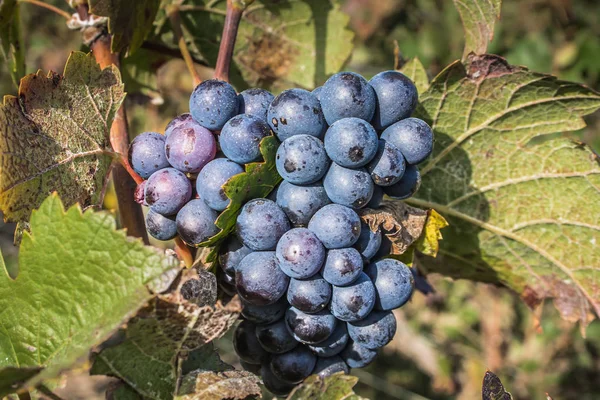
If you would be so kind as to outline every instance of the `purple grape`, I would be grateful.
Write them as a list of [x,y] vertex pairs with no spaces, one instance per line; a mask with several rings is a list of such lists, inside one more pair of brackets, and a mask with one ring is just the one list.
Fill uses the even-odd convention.
[[408,118],[395,123],[388,128],[381,134],[381,139],[385,140],[391,143],[399,149],[406,159],[407,163],[415,165],[422,162],[432,153],[434,142],[433,132],[427,123],[420,119],[416,118]]
[[215,222],[218,216],[216,212],[210,208],[201,199],[195,199],[188,202],[178,213],[176,219],[178,234],[185,243],[191,246],[196,246],[218,233],[218,229],[215,224]]
[[193,122],[194,122],[192,117],[190,113],[185,113],[180,115],[175,118],[169,123],[165,129],[165,138],[169,137],[173,130],[178,130],[182,126],[188,125]]
[[263,138],[272,135],[269,126],[259,117],[244,114],[234,117],[225,124],[219,136],[219,143],[223,152],[228,159],[240,164],[245,164],[260,160],[262,157],[260,150],[260,144]]
[[274,375],[271,369],[270,363],[264,363],[260,370],[260,375],[265,386],[267,390],[274,394],[278,396],[286,396],[295,388],[295,384],[288,383],[283,381]]
[[296,135],[287,139],[279,146],[276,156],[276,167],[279,174],[283,179],[291,183],[302,185],[313,183],[321,179],[327,171],[329,164],[329,159],[326,153],[322,142],[318,138],[308,135]]
[[305,228],[294,228],[285,233],[278,242],[276,249],[277,259],[279,263],[279,267],[289,276],[293,278],[308,278],[316,274],[319,270],[325,259],[326,251],[322,244],[314,233]]
[[343,361],[341,357],[336,356],[326,358],[318,357],[317,362],[313,371],[312,374],[320,376],[321,378],[325,378],[339,372],[343,372],[345,374],[349,374],[350,371],[348,365]]
[[134,138],[130,145],[128,155],[129,162],[135,172],[143,178],[147,179],[155,172],[170,166],[165,153],[165,137],[159,133],[153,132],[145,132]]
[[393,198],[401,200],[413,196],[419,189],[421,182],[421,177],[417,166],[409,164],[407,164],[406,169],[402,178],[396,184],[389,186],[383,188],[384,193]]
[[348,333],[352,340],[356,343],[373,350],[384,347],[393,339],[396,331],[396,319],[394,315],[391,311],[373,311],[363,320],[352,322],[348,322]]
[[173,168],[166,168],[153,173],[150,177],[146,185],[145,196],[145,200],[152,210],[160,214],[167,216],[176,214],[191,198],[192,194],[192,187],[188,178],[181,172]]
[[134,194],[134,201],[139,204],[144,206],[148,206],[148,205],[145,199],[145,192],[147,183],[147,179],[138,184],[135,189]]
[[367,261],[374,257],[377,252],[381,246],[382,240],[382,234],[379,228],[374,232],[370,229],[368,224],[361,222],[361,233],[357,241],[354,246],[361,254],[363,258]]
[[330,305],[330,311],[337,319],[348,322],[357,321],[365,318],[372,310],[376,301],[376,294],[374,285],[365,273],[361,272],[358,278],[351,284],[345,287],[333,286],[332,299]]
[[392,310],[400,307],[406,303],[410,298],[414,290],[414,278],[409,268],[403,263],[394,259],[383,259],[370,264],[365,268],[365,272],[370,278],[374,285],[377,297],[375,305],[375,308],[379,310]]
[[289,306],[286,297],[282,296],[278,301],[273,304],[264,306],[259,306],[244,302],[241,315],[246,319],[257,324],[269,324],[277,321],[283,318]]
[[175,238],[177,235],[177,226],[174,217],[166,217],[150,209],[146,217],[146,227],[149,234],[156,239],[163,241],[169,240]]
[[224,272],[220,272],[218,279],[218,284],[220,289],[226,294],[232,297],[236,295],[237,293],[235,286],[235,276],[228,274]]
[[321,273],[326,281],[335,286],[345,286],[350,284],[355,281],[362,272],[363,268],[363,262],[360,252],[354,248],[344,248],[340,249],[332,249],[328,251],[327,257],[322,269]]
[[358,239],[361,230],[360,219],[356,213],[351,208],[336,204],[329,204],[320,209],[310,220],[308,227],[319,239],[327,249],[343,248],[352,246]]
[[245,246],[234,236],[231,236],[225,246],[224,250],[222,252],[219,256],[219,264],[224,271],[229,274],[235,274],[235,269],[239,264],[243,258],[252,252],[252,250]]
[[320,101],[320,97],[322,89],[322,86],[316,87],[318,88],[313,89],[311,93]]
[[290,305],[306,313],[315,313],[324,309],[330,301],[331,295],[331,285],[318,274],[317,274],[309,278],[301,280],[291,278],[287,293],[287,298]]
[[364,207],[369,203],[374,192],[374,184],[369,174],[365,168],[351,169],[343,167],[333,162],[324,179],[324,187],[328,196],[332,202],[357,209]]
[[341,352],[340,356],[344,361],[350,368],[362,368],[370,364],[375,358],[377,354],[376,350],[369,349],[355,342],[350,341],[345,349]]
[[302,343],[309,344],[318,344],[328,339],[334,331],[337,324],[337,320],[332,314],[325,310],[312,314],[305,313],[291,306],[286,313],[285,318],[286,323],[289,330],[296,340]]
[[376,185],[383,186],[390,186],[398,182],[402,177],[406,167],[405,160],[401,152],[392,144],[380,139],[377,153],[374,159],[367,165],[367,169],[370,174],[373,181]]
[[239,107],[238,113],[252,115],[266,121],[269,107],[275,96],[266,90],[258,88],[252,88],[243,91],[238,95]]
[[198,176],[196,182],[196,189],[201,199],[205,201],[208,206],[217,211],[222,211],[226,209],[230,202],[224,191],[223,186],[230,178],[244,172],[244,168],[238,164],[226,158],[219,158],[209,162],[202,170]]
[[294,226],[307,226],[311,217],[320,209],[331,202],[326,193],[321,181],[312,184],[304,185],[295,185],[284,180],[279,186],[275,194],[275,200],[286,214]]
[[290,228],[289,220],[281,208],[273,201],[266,199],[254,199],[246,204],[237,218],[237,233],[243,244],[255,251],[271,250],[275,249],[279,240]]
[[218,130],[222,129],[226,122],[238,114],[239,102],[237,94],[235,90],[229,83],[222,81],[213,79],[204,81],[195,88],[191,96],[189,105],[191,114],[194,120],[204,127],[211,130]]
[[251,364],[259,364],[268,360],[269,355],[260,345],[256,336],[256,325],[248,321],[242,321],[235,329],[233,340],[234,349],[241,360]]
[[381,72],[373,77],[369,82],[376,94],[377,100],[377,104],[372,122],[374,127],[380,130],[384,129],[396,122],[409,117],[416,108],[418,100],[418,93],[416,88],[412,81],[400,72],[390,70]]
[[356,168],[364,166],[370,162],[376,155],[378,147],[378,136],[376,130],[367,122],[358,118],[344,118],[333,123],[329,128],[325,136],[324,143],[325,148],[328,155],[334,162],[344,167],[351,168]]
[[367,204],[365,208],[375,209],[379,208],[383,200],[384,195],[384,191],[383,190],[380,186],[376,185],[375,184],[373,195],[370,200]]
[[369,121],[373,118],[376,105],[376,95],[373,89],[363,77],[355,73],[349,72],[341,72],[329,78],[323,86],[320,95],[320,100],[326,121],[330,125],[339,120],[345,118],[354,117]]
[[187,123],[183,123],[178,126],[173,128],[169,136],[165,142],[165,150],[166,156],[170,164],[175,168],[185,173],[197,173],[210,161],[214,159],[217,146],[215,137],[210,131],[193,121],[188,121]]
[[275,252],[254,252],[245,257],[240,263],[236,269],[236,286],[238,293],[242,299],[248,303],[259,306],[264,306],[273,304],[283,296],[287,289],[289,281],[289,277],[283,273],[277,264]]
[[296,341],[289,332],[284,320],[280,320],[276,322],[268,325],[260,325],[256,327],[256,334],[258,341],[264,350],[273,354],[279,354],[287,352],[291,350],[297,346],[299,342]]
[[305,346],[300,345],[288,352],[281,354],[274,355],[271,360],[271,370],[275,376],[285,382],[296,384],[299,383],[310,375],[316,363],[316,356]]
[[338,323],[335,329],[331,335],[324,341],[317,344],[311,345],[307,345],[314,353],[320,357],[331,357],[336,355],[340,353],[346,346],[349,340],[349,336],[347,330],[347,323]]
[[268,108],[267,120],[271,128],[276,134],[280,141],[284,141],[289,138],[296,135],[308,135],[321,138],[326,126],[319,100],[311,93],[302,89],[290,89],[283,92],[276,97]]

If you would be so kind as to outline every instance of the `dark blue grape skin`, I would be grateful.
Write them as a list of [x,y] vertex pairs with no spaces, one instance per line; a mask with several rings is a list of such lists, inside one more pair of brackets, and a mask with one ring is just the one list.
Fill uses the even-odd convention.
[[295,135],[308,135],[316,137],[321,137],[326,128],[324,117],[319,100],[311,92],[301,89],[290,89],[283,92],[276,97],[270,105],[267,114],[267,120],[271,128],[281,142]]
[[289,277],[283,273],[279,267],[275,256],[275,252],[269,251],[263,252],[254,252],[245,257],[240,263],[236,269],[236,275],[235,280],[238,293],[245,302],[258,306],[264,306],[276,303],[286,292],[289,282]]
[[153,173],[150,177],[147,182],[145,190],[145,200],[152,210],[160,214],[167,216],[174,215],[191,199],[192,193],[192,187],[188,178],[181,172],[173,168],[166,168]]
[[244,318],[256,324],[269,324],[275,322],[284,318],[286,312],[289,307],[286,297],[282,296],[278,301],[273,304],[262,306],[258,306],[242,301],[243,306],[241,314]]
[[274,195],[276,203],[281,207],[288,217],[293,225],[297,227],[302,226],[307,226],[312,216],[320,209],[326,205],[332,203],[328,197],[321,181],[306,185],[296,185],[286,181],[282,181]]
[[204,81],[195,88],[190,97],[190,113],[195,121],[205,128],[212,130],[221,130],[226,122],[238,114],[239,106],[238,96],[235,90],[229,83],[222,81],[213,79]]
[[278,242],[276,249],[276,253],[280,268],[290,277],[303,279],[308,278],[316,274],[325,260],[326,250],[315,234],[306,228],[294,228],[285,233]]
[[299,342],[295,340],[288,330],[284,320],[280,320],[268,325],[258,325],[256,328],[256,334],[258,341],[264,350],[272,354],[279,354],[287,352],[291,350],[297,346]]
[[252,88],[243,91],[238,95],[239,107],[238,113],[252,115],[266,121],[269,106],[274,99],[274,95],[264,89],[256,88]]
[[332,202],[356,209],[364,208],[371,199],[374,192],[374,184],[370,175],[365,168],[353,169],[343,167],[333,162],[324,179],[324,187],[328,196]]
[[227,122],[223,128],[219,136],[219,142],[221,149],[225,156],[236,163],[243,164],[261,160],[262,156],[260,152],[260,143],[264,137],[271,136],[271,131],[268,125],[261,119],[255,116],[242,114],[234,117]]
[[164,135],[167,139],[174,130],[178,130],[182,126],[188,125],[189,123],[194,122],[192,117],[190,113],[185,113],[178,116],[169,122],[165,129],[165,133]]
[[251,364],[246,362],[242,360],[240,360],[240,364],[243,370],[247,371],[260,376],[261,370],[261,364]]
[[290,228],[289,220],[281,208],[273,201],[266,199],[254,199],[244,205],[241,212],[237,218],[236,226],[238,236],[244,245],[255,251],[274,250],[279,240]]
[[347,327],[350,338],[356,343],[361,345],[367,348],[375,350],[383,347],[389,343],[393,338],[395,334],[397,326],[395,315],[390,311],[373,311],[363,320],[353,322],[349,322]]
[[210,131],[192,120],[181,124],[173,129],[169,136],[165,141],[165,152],[168,162],[175,168],[185,173],[198,173],[209,161],[213,160],[216,154],[217,144],[215,137]]
[[285,320],[288,328],[293,337],[298,341],[305,344],[313,345],[323,342],[329,338],[336,328],[338,321],[332,314],[325,310],[312,314],[305,313],[293,307],[291,307],[286,311]]
[[348,322],[357,321],[363,319],[373,310],[376,300],[376,294],[375,287],[367,275],[362,271],[356,280],[351,284],[343,287],[337,286],[333,286],[332,297],[330,304],[330,311],[337,319]]
[[239,239],[232,235],[228,240],[218,259],[220,265],[224,272],[231,275],[235,274],[235,269],[239,264],[243,258],[252,252],[252,250],[240,242]]
[[267,390],[277,396],[286,396],[294,389],[295,385],[290,383],[285,382],[278,378],[274,375],[271,369],[270,362],[263,364],[260,370],[260,375],[263,382]]
[[382,130],[397,122],[410,116],[417,106],[418,100],[418,93],[414,84],[408,77],[397,71],[390,70],[381,72],[372,78],[369,83],[374,90],[377,98],[377,103],[372,123],[376,129]]
[[374,187],[374,191],[370,201],[367,204],[365,208],[376,209],[380,206],[383,200],[384,195],[384,191],[383,190],[380,186],[376,185]]
[[235,275],[230,275],[226,273],[221,272],[218,277],[218,284],[220,289],[226,294],[230,296],[236,295],[237,293],[235,286]]
[[153,237],[158,240],[164,241],[172,239],[177,236],[177,226],[174,217],[166,217],[153,211],[154,210],[150,210],[146,216],[146,227],[149,234]]
[[361,368],[365,367],[371,363],[375,358],[377,354],[376,350],[369,349],[355,342],[350,341],[344,350],[340,354],[340,356],[348,366],[350,368]]
[[376,95],[373,89],[363,77],[355,73],[349,72],[341,72],[329,78],[323,86],[320,95],[320,100],[326,121],[330,125],[339,120],[345,118],[354,117],[362,119],[368,122],[371,121],[375,112],[376,102]]
[[350,284],[355,281],[362,272],[363,268],[363,260],[359,251],[354,248],[343,248],[341,249],[332,249],[328,251],[325,263],[322,268],[321,273],[326,281],[331,284],[337,286],[345,286]]
[[135,137],[131,143],[129,148],[128,155],[129,162],[135,172],[143,178],[147,179],[155,172],[162,169],[170,167],[165,152],[165,137],[159,133],[153,132],[145,132]]
[[417,166],[408,164],[402,178],[396,184],[382,188],[385,194],[392,198],[401,200],[412,197],[419,189],[421,182],[421,178],[419,170]]
[[325,151],[324,146],[320,139],[309,135],[295,135],[285,140],[279,147],[276,154],[276,167],[279,174],[283,179],[291,183],[300,185],[313,183],[321,179],[327,171],[330,161]]
[[406,168],[406,163],[404,157],[398,148],[397,148],[392,144],[384,140],[380,140],[376,156],[374,158],[366,167],[374,183],[380,186],[390,186],[398,182],[402,177]]
[[331,335],[324,341],[314,345],[307,345],[317,356],[322,357],[331,357],[336,355],[340,353],[346,346],[349,340],[349,336],[347,330],[347,323],[338,323],[335,329]]
[[320,97],[322,89],[322,86],[316,87],[318,88],[313,89],[311,93],[320,101]]
[[379,310],[392,310],[400,307],[406,303],[410,298],[414,290],[414,278],[409,268],[403,263],[394,259],[382,259],[370,264],[365,268],[365,272],[370,278],[374,285],[377,296],[375,308]]
[[256,325],[248,321],[242,321],[235,329],[233,340],[234,349],[241,360],[251,364],[260,364],[267,361],[270,355],[260,346],[256,336]]
[[350,371],[348,365],[339,356],[335,356],[326,358],[318,357],[315,367],[312,374],[320,376],[321,378],[325,378],[339,372],[343,372],[345,374],[349,374]]
[[367,165],[376,155],[378,148],[378,135],[374,128],[367,122],[358,118],[344,118],[333,123],[326,132],[324,143],[326,151],[331,160],[344,167],[351,168],[357,168]]
[[208,206],[217,211],[222,211],[226,209],[230,202],[223,189],[223,185],[232,177],[244,172],[244,168],[238,164],[226,158],[219,158],[208,162],[198,176],[196,182],[196,189],[201,199],[205,201]]
[[382,232],[381,244],[378,251],[376,253],[372,258],[374,260],[379,260],[379,259],[387,257],[391,252],[392,248],[392,244],[389,238]]
[[282,354],[273,355],[271,359],[271,370],[275,376],[285,382],[295,384],[299,383],[309,376],[315,367],[316,361],[316,356],[305,346],[300,345],[292,350]]
[[218,232],[215,222],[218,215],[215,211],[210,208],[201,199],[195,199],[188,202],[178,213],[176,219],[177,227],[177,231],[181,239],[187,244],[191,246],[196,246],[213,236]]
[[308,224],[308,229],[313,232],[327,249],[332,249],[350,247],[357,241],[361,230],[361,222],[358,214],[350,208],[336,204],[329,204],[317,211]]
[[417,118],[407,118],[396,123],[385,129],[380,138],[391,143],[399,149],[406,159],[407,163],[415,165],[421,163],[432,153],[434,142],[434,138],[432,130],[426,122]]
[[316,313],[326,308],[331,298],[331,285],[323,279],[321,275],[317,274],[309,278],[300,280],[291,278],[287,293],[287,299],[290,305],[306,313]]
[[358,250],[362,256],[364,260],[369,260],[375,256],[380,248],[382,243],[382,234],[379,228],[374,232],[370,229],[368,224],[361,222],[361,233],[357,241],[353,247]]

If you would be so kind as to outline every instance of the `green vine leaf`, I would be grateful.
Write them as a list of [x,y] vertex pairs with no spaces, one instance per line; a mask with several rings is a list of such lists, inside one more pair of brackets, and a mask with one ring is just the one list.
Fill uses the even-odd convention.
[[21,81],[18,97],[6,96],[0,108],[0,207],[7,221],[27,222],[32,210],[39,207],[44,199],[56,190],[67,207],[78,202],[84,207],[100,205],[112,157],[109,139],[109,131],[116,112],[124,97],[119,71],[115,66],[101,70],[93,56],[74,51],[67,62],[63,76],[50,72],[46,77],[40,72],[26,76]]
[[429,87],[429,79],[426,71],[420,60],[416,57],[409,60],[404,64],[400,70],[403,74],[410,78],[414,83],[417,89],[419,94],[424,93]]
[[501,6],[502,0],[454,0],[454,3],[460,15],[464,28],[466,41],[463,56],[464,60],[471,53],[478,55],[485,54],[488,44],[493,39],[495,22],[500,18]]
[[115,218],[106,212],[81,211],[78,204],[65,211],[59,196],[54,194],[43,202],[40,208],[31,214],[31,233],[25,233],[20,247],[18,276],[13,280],[5,269],[0,272],[0,394],[12,392],[22,386],[31,387],[45,379],[53,378],[88,353],[89,349],[105,340],[112,332],[152,297],[148,284],[156,291],[164,290],[177,272],[179,264],[175,258],[166,256],[154,248],[145,246],[140,240],[127,237],[125,231],[116,231]]
[[19,88],[19,79],[25,75],[25,45],[22,36],[20,22],[20,6],[17,0],[0,0],[0,40],[4,58],[15,87]]
[[436,209],[451,224],[444,234],[437,258],[417,257],[421,268],[453,277],[504,284],[519,294],[532,308],[551,297],[564,319],[588,324],[591,308],[600,316],[600,293],[597,289],[600,264],[600,165],[597,155],[584,145],[553,133],[583,128],[585,124],[582,117],[600,108],[600,95],[589,88],[509,65],[500,56],[471,56],[464,67],[459,61],[449,66],[432,81],[429,90],[422,95],[416,116],[425,119],[434,129],[436,142],[432,156],[421,169],[422,185],[414,198],[406,201],[413,206]]
[[315,375],[311,376],[293,390],[286,400],[311,400],[315,399],[322,400],[368,400],[355,394],[353,388],[358,382],[358,378],[353,376],[338,373],[331,376],[324,378]]
[[495,374],[490,371],[487,371],[484,377],[482,388],[482,400],[512,400],[513,398],[510,393],[506,391],[500,379]]

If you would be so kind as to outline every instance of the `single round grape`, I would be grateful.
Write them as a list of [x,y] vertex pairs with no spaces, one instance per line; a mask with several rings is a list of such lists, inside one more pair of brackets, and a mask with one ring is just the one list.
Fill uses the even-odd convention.
[[367,122],[358,118],[345,118],[337,121],[330,126],[326,133],[324,141],[325,148],[328,155],[334,162],[344,167],[352,168],[356,168],[364,166],[370,162],[376,155],[378,147],[378,135],[374,128]]
[[260,306],[270,305],[276,302],[284,295],[287,289],[289,281],[289,277],[278,267],[275,252],[269,251],[264,252],[254,252],[245,257],[240,263],[236,269],[236,287],[241,298],[248,303]]
[[202,170],[198,176],[196,182],[196,189],[201,199],[205,201],[208,206],[217,211],[222,211],[226,209],[230,202],[223,189],[223,185],[232,177],[244,172],[244,168],[238,164],[226,158],[219,158],[209,162]]
[[382,259],[370,264],[365,269],[365,273],[369,276],[375,287],[377,297],[375,305],[375,308],[379,310],[392,310],[400,307],[406,303],[410,298],[414,289],[414,278],[409,268],[403,263],[394,259]]
[[369,203],[374,192],[374,184],[369,174],[365,168],[353,169],[345,168],[333,162],[324,179],[324,187],[328,196],[332,202],[357,209],[364,207]]
[[400,151],[392,144],[384,140],[380,140],[378,150],[375,158],[366,166],[367,170],[370,174],[373,181],[376,185],[383,186],[390,186],[398,182],[402,177],[405,171],[406,166],[404,157]]
[[325,263],[322,268],[321,273],[326,281],[333,285],[340,286],[345,286],[350,284],[355,281],[362,272],[363,268],[363,260],[359,251],[354,248],[343,248],[341,249],[332,249],[328,251]]
[[242,302],[243,304],[241,315],[246,319],[257,324],[269,324],[278,321],[284,317],[289,305],[285,296],[282,296],[278,301],[271,305],[261,306],[254,305],[246,302]]
[[322,89],[322,86],[316,87],[318,88],[313,89],[311,93],[320,101],[320,97]]
[[319,100],[311,93],[302,89],[291,89],[284,91],[275,98],[269,107],[267,115],[267,120],[270,126],[281,142],[295,135],[308,135],[321,138],[326,126]]
[[260,150],[260,144],[263,138],[271,135],[270,127],[260,118],[255,116],[242,114],[234,117],[225,124],[219,136],[219,143],[222,151],[226,157],[235,162],[241,164],[245,164],[260,160],[262,157]]
[[145,132],[135,137],[131,143],[129,148],[128,155],[129,163],[136,173],[145,179],[149,178],[153,173],[162,169],[170,167],[170,165],[165,154],[165,137],[159,133],[153,132]]
[[323,279],[321,275],[317,274],[309,278],[301,280],[292,278],[289,285],[287,295],[288,302],[294,307],[306,313],[315,313],[324,309],[330,301],[331,295],[331,285]]
[[418,100],[418,93],[414,84],[408,77],[397,71],[390,70],[381,72],[373,77],[369,82],[376,94],[377,100],[377,104],[372,122],[375,128],[381,130],[386,128],[396,122],[409,117],[416,108]]
[[256,375],[260,376],[261,370],[261,364],[251,364],[246,362],[242,360],[240,360],[240,364],[243,370],[250,372]]
[[219,264],[224,271],[229,274],[235,274],[235,270],[243,258],[252,252],[252,250],[246,246],[241,243],[234,235],[228,239],[224,249],[219,256]]
[[189,121],[189,123],[182,124],[178,127],[173,129],[170,135],[165,142],[165,153],[170,164],[175,168],[185,173],[197,173],[210,161],[214,159],[216,153],[217,143],[215,137],[210,131],[193,121]]
[[284,320],[280,320],[268,325],[258,325],[256,328],[256,334],[258,341],[265,351],[274,354],[279,354],[287,352],[291,350],[297,346],[299,342],[295,340],[288,330]]
[[352,246],[357,240],[360,234],[361,228],[359,216],[351,208],[336,204],[329,204],[317,211],[310,221],[308,227],[319,239],[324,246],[328,249],[332,249],[348,247]]
[[374,191],[370,201],[367,204],[365,208],[368,208],[375,209],[379,208],[383,200],[384,195],[384,191],[383,190],[380,186],[376,185],[374,187]]
[[238,114],[239,102],[237,94],[235,90],[229,83],[222,81],[213,79],[204,81],[197,86],[191,94],[189,106],[191,114],[194,120],[204,127],[211,130],[218,130],[222,129],[226,122]]
[[172,239],[177,236],[177,226],[174,217],[166,217],[150,209],[146,217],[146,227],[149,234],[156,239],[164,241]]
[[276,377],[273,373],[271,369],[270,362],[269,362],[262,365],[260,372],[260,376],[267,390],[277,396],[286,396],[295,388],[295,384],[287,383]]
[[381,139],[385,140],[391,143],[399,149],[406,159],[407,163],[415,165],[424,161],[433,151],[434,139],[433,132],[426,122],[417,118],[407,118],[396,123],[387,128],[381,135]]
[[379,227],[374,233],[370,228],[368,224],[361,222],[361,233],[357,241],[354,246],[360,253],[365,260],[369,260],[375,256],[381,245],[382,241],[382,234]]
[[349,336],[347,330],[347,323],[338,323],[335,329],[331,335],[324,341],[317,344],[311,345],[307,345],[314,353],[320,357],[331,357],[336,355],[340,353],[346,346],[349,340]]
[[237,218],[237,233],[243,244],[255,251],[270,250],[274,250],[279,240],[290,228],[289,220],[281,208],[273,201],[266,199],[254,199],[245,204],[241,212]]
[[316,356],[305,346],[300,345],[288,352],[281,354],[274,355],[271,360],[271,370],[275,376],[285,382],[296,384],[299,383],[310,375],[316,364]]
[[191,198],[192,194],[192,187],[188,178],[181,172],[173,168],[166,168],[153,173],[150,177],[146,185],[145,196],[145,200],[152,210],[160,214],[167,216],[176,214]]
[[350,341],[347,346],[339,355],[350,368],[361,368],[365,367],[371,363],[375,358],[377,354],[376,350],[369,349],[355,342]]
[[330,311],[337,319],[348,322],[357,321],[365,318],[372,310],[376,301],[376,294],[374,285],[365,273],[361,272],[357,279],[352,284],[342,287],[333,285],[332,298],[330,305]]
[[326,251],[322,244],[314,233],[305,228],[294,228],[285,233],[278,242],[276,249],[276,253],[279,266],[283,271],[287,275],[293,278],[308,278],[316,274],[319,270],[325,259]]
[[232,297],[236,295],[237,291],[235,287],[235,275],[231,275],[224,272],[219,274],[218,283],[219,287],[223,292]]
[[349,374],[350,371],[348,365],[343,361],[341,357],[336,356],[326,358],[318,357],[315,368],[311,374],[320,376],[321,378],[325,378],[339,372],[343,372],[345,374]]
[[384,193],[393,198],[402,200],[413,196],[419,189],[421,182],[421,178],[419,170],[417,166],[409,164],[407,164],[406,169],[402,178],[396,184],[389,186],[383,188]]
[[216,212],[210,208],[201,199],[195,199],[188,202],[178,213],[176,219],[177,227],[177,231],[182,240],[187,244],[191,246],[196,246],[213,236],[218,232],[215,222],[218,216]]
[[371,121],[375,112],[376,102],[376,96],[374,90],[363,77],[355,73],[349,72],[341,72],[329,78],[323,86],[320,95],[320,100],[326,121],[330,125],[343,118],[355,117],[367,121]]
[[275,194],[275,200],[286,214],[294,226],[306,226],[314,214],[320,209],[331,202],[326,193],[321,181],[306,185],[295,185],[286,181],[282,181]]
[[256,331],[256,325],[248,321],[242,321],[235,329],[233,340],[234,349],[239,358],[244,361],[251,364],[259,364],[268,360],[269,355],[260,345],[257,339],[255,329]]
[[322,178],[327,171],[329,164],[329,159],[325,151],[324,146],[320,139],[309,135],[296,135],[285,140],[279,147],[276,154],[276,167],[278,172],[284,180],[296,184],[308,184],[313,183]]
[[388,344],[393,338],[395,334],[397,325],[395,315],[390,311],[373,311],[363,320],[352,322],[348,322],[348,332],[351,338],[354,342],[370,349],[376,349],[381,348]]
[[384,258],[390,255],[392,249],[392,245],[391,241],[386,235],[382,233],[381,244],[379,249],[376,254],[371,258],[374,260],[378,260],[382,258]]
[[192,117],[190,113],[185,113],[178,116],[169,122],[165,129],[165,133],[164,135],[167,139],[173,131],[180,129],[181,126],[189,125],[190,123],[194,122]]
[[285,319],[288,329],[297,341],[307,344],[318,344],[328,339],[334,331],[337,324],[337,320],[332,314],[325,310],[312,314],[305,313],[299,310],[294,307],[290,307],[286,312]]
[[266,121],[268,108],[275,96],[265,89],[256,88],[252,88],[243,91],[238,95],[239,107],[238,113],[243,114],[252,115]]

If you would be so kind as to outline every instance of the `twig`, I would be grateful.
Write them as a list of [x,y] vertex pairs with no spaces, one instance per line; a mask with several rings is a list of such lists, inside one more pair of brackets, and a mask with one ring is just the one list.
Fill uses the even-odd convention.
[[223,32],[216,64],[214,78],[229,82],[229,73],[239,26],[243,13],[246,7],[251,1],[241,4],[237,1],[231,0],[227,0],[227,8]]
[[195,67],[194,62],[192,58],[186,43],[183,33],[181,25],[181,20],[179,12],[179,8],[176,6],[174,6],[169,9],[168,13],[169,17],[178,46],[188,69],[191,75],[192,75],[194,87],[200,84],[202,80]]
[[117,153],[117,158],[119,162],[128,173],[133,180],[134,180],[137,185],[141,184],[144,180],[140,175],[136,173],[130,164],[126,156],[120,153]]
[[40,385],[35,388],[38,390],[47,397],[51,399],[52,400],[62,400],[64,399],[57,395],[44,385]]
[[184,5],[183,5],[179,6],[179,11],[184,12],[192,11],[212,13],[226,16],[226,11],[220,10],[222,9],[217,9],[207,6]]
[[[183,59],[183,56],[179,50],[169,47],[159,43],[152,42],[146,41],[140,46],[144,49],[155,52],[172,57],[176,58]],[[209,66],[206,61],[198,58],[191,55],[192,59],[195,64],[201,65],[207,67]]]
[[18,0],[19,2],[24,3],[29,3],[40,7],[45,8],[63,17],[68,20],[69,20],[73,17],[69,13],[52,5],[39,0]]
[[194,259],[191,248],[186,245],[180,237],[175,237],[175,251],[179,259],[183,261],[186,267],[189,268],[193,265]]

